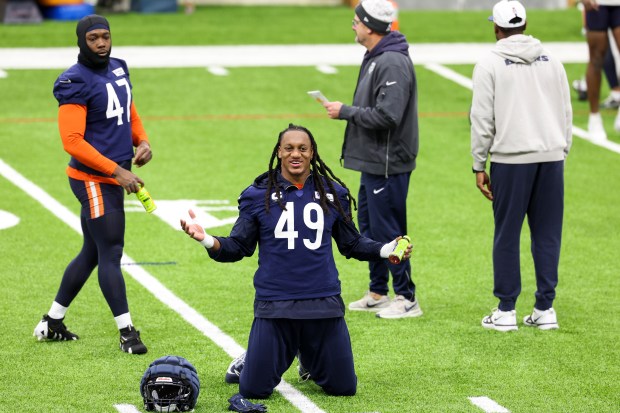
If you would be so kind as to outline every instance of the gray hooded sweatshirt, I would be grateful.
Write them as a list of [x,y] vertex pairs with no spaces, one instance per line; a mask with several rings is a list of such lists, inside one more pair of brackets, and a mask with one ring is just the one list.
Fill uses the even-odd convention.
[[484,171],[488,159],[495,163],[520,164],[561,161],[568,154],[572,141],[572,111],[568,81],[563,65],[542,48],[540,41],[530,36],[519,34],[497,41],[495,48],[479,61],[473,71],[473,97],[470,115],[471,127],[471,148],[473,159],[473,170]]

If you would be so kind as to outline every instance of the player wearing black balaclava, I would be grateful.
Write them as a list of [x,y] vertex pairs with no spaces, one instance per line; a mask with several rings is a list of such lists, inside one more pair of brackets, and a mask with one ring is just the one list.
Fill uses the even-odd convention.
[[110,31],[110,26],[106,18],[94,14],[83,17],[78,23],[76,31],[80,52],[78,56],[78,61],[82,64],[90,68],[97,69],[101,69],[108,66],[111,50],[111,44],[110,49],[105,57],[96,53],[90,49],[86,41],[86,34],[90,31],[98,29],[104,29]]

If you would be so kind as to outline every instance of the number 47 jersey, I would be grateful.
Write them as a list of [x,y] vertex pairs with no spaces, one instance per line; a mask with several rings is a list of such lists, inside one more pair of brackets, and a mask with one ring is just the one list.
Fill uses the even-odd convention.
[[[79,63],[75,64],[60,75],[54,84],[53,94],[58,101],[59,105],[72,104],[83,105],[87,108],[86,125],[84,133],[84,139],[106,158],[118,163],[129,160],[133,157],[133,150],[131,122],[132,87],[127,66],[124,60],[114,58],[110,58],[108,68],[97,70],[91,69]],[[90,173],[94,172],[72,157],[70,163],[71,167]]]

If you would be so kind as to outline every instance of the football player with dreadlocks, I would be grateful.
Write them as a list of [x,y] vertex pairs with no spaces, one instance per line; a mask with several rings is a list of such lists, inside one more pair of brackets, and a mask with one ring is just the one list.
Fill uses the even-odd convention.
[[[280,133],[270,158],[268,171],[259,176],[239,197],[239,216],[228,237],[212,237],[194,220],[195,214],[189,210],[190,221],[181,220],[181,226],[188,235],[203,245],[212,259],[221,262],[233,262],[252,255],[259,244],[259,264],[254,276],[255,295],[254,318],[239,379],[239,393],[245,398],[264,398],[269,397],[299,352],[300,361],[316,383],[329,395],[355,395],[357,383],[349,334],[344,318],[345,309],[332,248],[332,237],[343,256],[360,260],[379,260],[387,257],[401,237],[389,243],[384,244],[362,236],[354,225],[350,210],[355,201],[346,186],[320,158],[314,137],[308,129],[291,124]],[[411,252],[410,245],[404,257],[408,259]]]

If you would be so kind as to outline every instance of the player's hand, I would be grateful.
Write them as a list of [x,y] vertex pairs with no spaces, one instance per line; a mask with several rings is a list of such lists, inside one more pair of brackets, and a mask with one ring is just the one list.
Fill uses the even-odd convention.
[[343,103],[338,101],[334,101],[332,102],[327,102],[323,103],[323,105],[327,111],[328,116],[332,119],[339,119],[340,112],[341,108],[343,105]]
[[187,235],[199,242],[203,241],[205,239],[206,233],[203,227],[195,221],[196,216],[193,210],[189,209],[188,211],[191,221],[187,221],[183,219],[180,220],[181,227]]
[[481,172],[476,172],[476,185],[483,195],[492,202],[493,198],[490,179],[485,170]]
[[136,175],[130,171],[123,168],[117,165],[117,166],[112,176],[116,179],[119,184],[124,188],[127,194],[138,192],[143,184],[144,186],[144,181]]
[[149,162],[152,158],[152,153],[150,145],[146,140],[142,140],[136,149],[133,164],[139,167],[144,165]]
[[596,0],[582,0],[582,2],[586,11],[590,11],[593,10],[598,11],[599,9],[599,5]]

